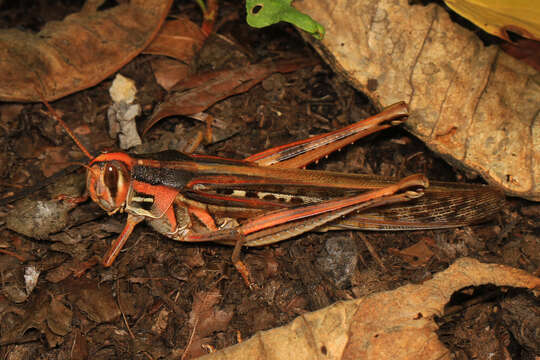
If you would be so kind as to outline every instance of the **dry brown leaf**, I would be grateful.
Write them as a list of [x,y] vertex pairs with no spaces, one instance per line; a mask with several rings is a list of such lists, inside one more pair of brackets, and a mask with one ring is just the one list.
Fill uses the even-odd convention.
[[425,266],[433,256],[433,253],[424,240],[421,240],[407,248],[402,250],[394,249],[389,249],[389,252],[401,257],[405,261],[410,262],[408,263],[414,267],[418,267]]
[[151,65],[154,73],[154,76],[158,84],[164,89],[168,91],[175,85],[179,82],[184,79],[189,75],[190,71],[190,66],[186,64],[176,60],[167,58],[159,58],[151,61]]
[[168,91],[176,84],[188,76],[194,57],[199,51],[206,40],[206,36],[196,24],[192,22],[187,18],[183,17],[177,20],[172,20],[165,23],[155,39],[152,42],[144,51],[144,53],[158,55],[162,55],[177,59],[161,58],[154,59],[151,63],[156,80],[164,89]]
[[320,1],[297,1],[293,4],[301,11],[307,13],[326,27],[327,35],[324,40],[313,44],[332,66],[381,107],[402,100],[409,102],[411,115],[405,126],[434,150],[452,163],[480,173],[488,182],[502,186],[506,193],[540,201],[540,80],[539,71],[511,57],[495,46],[485,47],[476,34],[452,22],[446,10],[434,3],[410,6],[407,0],[358,1],[324,0]]
[[291,72],[303,67],[314,65],[316,62],[312,59],[297,58],[295,59],[261,63],[242,67],[236,69],[219,71],[192,76],[174,87],[165,101],[155,108],[153,115],[144,125],[143,133],[147,132],[156,122],[165,117],[176,115],[189,115],[201,112],[222,99],[247,91],[270,75],[276,72]]
[[12,29],[0,31],[0,101],[40,101],[44,99],[51,101],[94,85],[111,75],[141,52],[151,41],[159,29],[170,7],[172,0],[134,0],[129,2],[124,2],[108,10],[94,12],[90,9],[70,15],[60,22],[49,22],[38,34]]
[[71,325],[73,314],[72,310],[60,301],[54,296],[51,296],[51,302],[50,302],[46,320],[49,328],[53,333],[60,336],[64,336],[71,331]]
[[232,318],[233,313],[218,309],[216,307],[222,297],[218,288],[205,292],[199,292],[194,295],[193,307],[189,319],[189,324],[192,328],[192,335],[190,345],[186,350],[186,353],[193,357],[201,356],[205,353],[201,346],[207,342],[206,337],[217,331],[224,331]]
[[74,265],[70,262],[64,262],[59,266],[55,268],[48,271],[47,272],[45,277],[47,281],[51,282],[52,283],[58,283],[64,280],[73,273],[73,269]]
[[200,292],[195,294],[194,299],[192,312],[190,313],[189,324],[196,328],[196,334],[200,337],[205,337],[216,331],[223,331],[231,319],[232,317],[232,313],[228,313],[215,307],[219,302],[221,298],[221,295],[218,289],[214,289],[207,292]]
[[160,30],[157,36],[147,48],[143,52],[147,54],[160,55],[168,56],[182,61],[187,64],[191,63],[194,57],[198,52],[202,46],[206,38],[198,26],[187,18],[183,17],[176,20],[167,21]]
[[200,359],[286,359],[290,358],[303,359],[450,359],[451,355],[448,349],[440,342],[436,333],[437,327],[433,317],[440,316],[453,293],[466,287],[488,284],[533,289],[540,289],[540,279],[520,270],[498,264],[484,264],[468,257],[458,260],[446,270],[420,285],[407,285],[392,291],[374,294],[355,300],[337,303],[324,309],[300,316],[288,325],[280,328],[258,333],[250,339],[240,344],[206,356]]
[[99,287],[97,283],[93,281],[84,279],[74,279],[67,284],[70,290],[68,294],[70,301],[74,302],[80,310],[88,316],[88,318],[97,323],[110,322],[120,315],[120,311],[114,298],[109,290],[103,287]]

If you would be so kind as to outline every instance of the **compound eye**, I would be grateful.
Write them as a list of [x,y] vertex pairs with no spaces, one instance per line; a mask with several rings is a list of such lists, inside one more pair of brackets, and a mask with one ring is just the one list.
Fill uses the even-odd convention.
[[112,199],[115,199],[118,191],[118,187],[119,173],[118,169],[115,166],[108,164],[105,165],[104,179],[104,183],[108,190]]

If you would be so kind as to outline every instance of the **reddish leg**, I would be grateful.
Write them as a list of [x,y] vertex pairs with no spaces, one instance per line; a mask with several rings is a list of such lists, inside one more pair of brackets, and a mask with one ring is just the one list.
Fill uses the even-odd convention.
[[114,261],[119,254],[124,245],[134,229],[134,227],[144,219],[144,217],[130,214],[128,214],[126,224],[122,232],[118,237],[111,245],[108,251],[102,260],[102,264],[106,267],[111,266]]
[[334,131],[269,149],[251,156],[244,160],[254,162],[262,166],[272,166],[282,168],[301,168],[324,157],[331,153],[368,135],[401,123],[408,115],[407,105],[403,102],[399,102],[388,107],[378,114],[343,128]]

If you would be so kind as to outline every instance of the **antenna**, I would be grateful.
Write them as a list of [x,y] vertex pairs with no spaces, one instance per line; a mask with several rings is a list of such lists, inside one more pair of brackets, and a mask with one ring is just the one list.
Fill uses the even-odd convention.
[[47,108],[52,117],[59,122],[64,129],[84,154],[91,160],[95,159],[94,158],[90,153],[82,144],[79,140],[67,125],[50,105],[47,101],[43,99],[42,101],[43,103]]

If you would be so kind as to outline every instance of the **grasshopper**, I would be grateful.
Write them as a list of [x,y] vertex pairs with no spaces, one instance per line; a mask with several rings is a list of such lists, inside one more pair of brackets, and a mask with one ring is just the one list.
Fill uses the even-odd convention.
[[236,160],[204,155],[190,155],[172,151],[167,151],[151,155],[132,155],[122,152],[105,153],[93,158],[61,120],[55,115],[81,149],[91,160],[87,168],[87,191],[91,199],[110,215],[119,212],[127,212],[126,226],[102,259],[103,266],[111,266],[136,225],[145,219],[155,231],[175,240],[185,242],[215,242],[235,246],[232,261],[249,284],[249,273],[239,258],[240,248],[271,244],[306,232],[350,229],[363,230],[409,230],[451,228],[481,222],[491,217],[500,210],[503,199],[501,192],[490,186],[429,181],[424,175],[419,174],[400,179],[386,177],[304,169],[305,166],[365,136],[402,123],[408,117],[407,105],[402,102],[393,105],[376,115],[338,130],[270,149],[241,160]]

